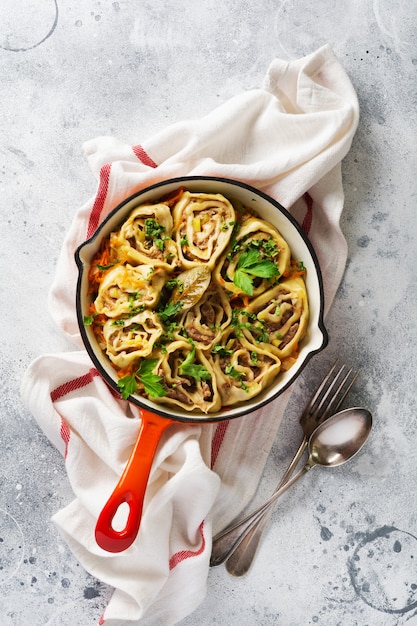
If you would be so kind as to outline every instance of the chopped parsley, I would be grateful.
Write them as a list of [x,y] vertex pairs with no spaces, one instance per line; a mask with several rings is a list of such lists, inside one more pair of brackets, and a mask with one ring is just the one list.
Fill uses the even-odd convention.
[[182,293],[184,285],[183,284],[181,280],[177,279],[169,279],[165,284],[165,285],[168,289],[173,290],[174,288],[178,288],[179,293]]
[[152,239],[160,238],[162,234],[165,230],[165,227],[159,224],[155,219],[151,218],[145,218],[145,234],[147,238]]
[[175,317],[182,307],[182,303],[180,302],[175,303],[169,302],[163,309],[158,312],[159,316],[164,323],[167,323],[171,318]]
[[194,345],[191,341],[192,349],[188,354],[185,359],[179,367],[179,373],[182,375],[191,377],[198,381],[211,379],[211,374],[204,365],[198,364],[195,363],[196,350]]
[[152,240],[157,247],[162,251],[164,250],[164,240],[169,238],[163,235],[165,231],[165,227],[159,224],[155,219],[151,218],[145,218],[145,235],[148,240]]
[[280,304],[278,300],[271,299],[271,303],[275,305],[275,309],[274,314],[275,316],[279,316],[280,314]]
[[[232,316],[231,325],[234,329],[236,338],[240,338],[245,333],[241,332],[245,329],[249,330],[255,337],[257,342],[262,342],[269,343],[269,335],[264,321],[259,319],[255,313],[249,313],[249,312],[239,308],[232,309]],[[241,318],[245,318],[249,321],[241,321]]]
[[227,365],[225,369],[225,373],[235,379],[239,379],[244,377],[246,375],[242,372],[240,372],[235,369],[232,365]]
[[107,265],[104,265],[96,264],[96,266],[99,270],[104,271],[105,271],[115,266],[115,263],[111,263]]
[[233,350],[229,349],[228,349],[224,346],[220,345],[216,345],[212,348],[211,352],[214,354],[218,354],[220,356],[229,356],[233,354]]
[[242,389],[246,392],[250,391],[249,390],[249,389],[242,379],[245,377],[245,373],[237,371],[232,365],[228,365],[225,369],[225,374],[228,375],[238,381],[240,381],[240,385]]

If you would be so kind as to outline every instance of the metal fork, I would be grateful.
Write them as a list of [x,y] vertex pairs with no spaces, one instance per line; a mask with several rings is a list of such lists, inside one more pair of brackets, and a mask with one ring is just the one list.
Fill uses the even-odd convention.
[[[236,576],[241,576],[247,572],[252,562],[264,530],[269,522],[276,500],[266,507],[265,503],[239,522],[221,532],[214,538],[210,563],[211,566],[219,565],[227,560],[227,571]],[[309,438],[317,426],[335,413],[346,397],[360,372],[353,373],[352,367],[346,372],[347,366],[343,365],[337,369],[338,364],[336,360],[304,410],[299,421],[303,431],[303,439],[298,449],[280,482],[271,497],[288,482],[307,447]]]

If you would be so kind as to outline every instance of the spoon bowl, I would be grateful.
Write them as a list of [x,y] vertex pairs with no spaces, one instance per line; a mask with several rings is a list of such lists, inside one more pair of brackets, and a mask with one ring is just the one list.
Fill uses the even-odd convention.
[[372,417],[370,412],[365,409],[356,407],[343,410],[333,415],[315,429],[312,434],[309,441],[309,451],[310,453],[309,462],[311,466],[318,465],[329,467],[333,467],[341,465],[348,461],[360,451],[365,443],[371,431],[372,425]]

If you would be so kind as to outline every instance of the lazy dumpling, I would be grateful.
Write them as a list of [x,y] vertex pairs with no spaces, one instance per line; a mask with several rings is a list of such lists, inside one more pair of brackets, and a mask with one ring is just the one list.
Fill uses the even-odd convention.
[[229,406],[249,399],[257,395],[272,382],[281,369],[280,359],[274,354],[254,343],[250,343],[244,335],[230,327],[224,331],[220,343],[213,347],[209,359],[216,377],[218,389],[221,397],[223,406]]
[[106,346],[105,350],[111,361],[120,369],[125,370],[132,366],[136,362],[150,355],[154,347],[155,343],[163,333],[163,327],[156,313],[149,311],[143,311],[133,316],[115,321],[110,319],[103,325],[103,334]]
[[[307,295],[304,281],[300,276],[283,281],[256,298],[241,312],[240,319],[245,326],[242,331],[249,341],[256,342],[278,356],[282,360],[288,357],[295,356],[298,351],[298,345],[306,333],[309,312]],[[252,323],[245,324],[248,320]]]
[[97,313],[104,314],[108,317],[113,318],[129,314],[139,307],[154,308],[158,302],[162,288],[165,283],[167,275],[164,270],[151,268],[148,264],[135,267],[127,265],[117,265],[105,273],[98,290],[98,294],[94,302]]
[[219,194],[193,193],[185,191],[173,208],[174,229],[180,262],[184,268],[189,268],[206,263],[209,268],[213,268],[221,254],[230,240],[235,220],[235,211],[232,205],[225,197]]
[[196,347],[202,350],[209,350],[214,344],[218,342],[224,329],[230,324],[232,316],[232,311],[230,303],[223,289],[214,282],[212,282],[199,301],[187,311],[183,313],[179,319],[179,327],[184,334],[192,339]]
[[121,227],[119,232],[111,233],[110,244],[121,261],[127,261],[133,264],[150,264],[155,267],[161,267],[169,271],[174,269],[178,264],[177,248],[172,238],[173,222],[170,207],[164,203],[144,204],[133,210]]
[[221,400],[217,387],[217,382],[210,364],[202,352],[194,347],[192,342],[185,339],[180,339],[166,345],[164,350],[160,350],[157,354],[158,361],[155,370],[161,378],[166,395],[152,399],[158,403],[176,405],[188,411],[198,410],[207,413],[219,410],[221,406]]
[[228,290],[238,295],[247,294],[254,297],[262,293],[281,277],[289,268],[291,257],[290,247],[273,225],[261,219],[253,217],[248,217],[243,221],[231,243],[222,256],[214,272],[214,276],[218,283]]

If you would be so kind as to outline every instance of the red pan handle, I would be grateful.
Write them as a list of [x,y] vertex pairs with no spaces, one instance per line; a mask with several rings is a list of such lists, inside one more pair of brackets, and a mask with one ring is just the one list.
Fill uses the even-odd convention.
[[[140,409],[141,425],[136,442],[123,473],[113,492],[100,514],[96,524],[95,534],[96,542],[102,549],[114,553],[124,551],[134,542],[139,530],[145,493],[152,464],[158,443],[164,430],[173,423],[173,420],[160,416],[144,409]],[[121,530],[115,530],[112,525],[114,517],[119,508],[124,502],[130,506],[125,528]]]

